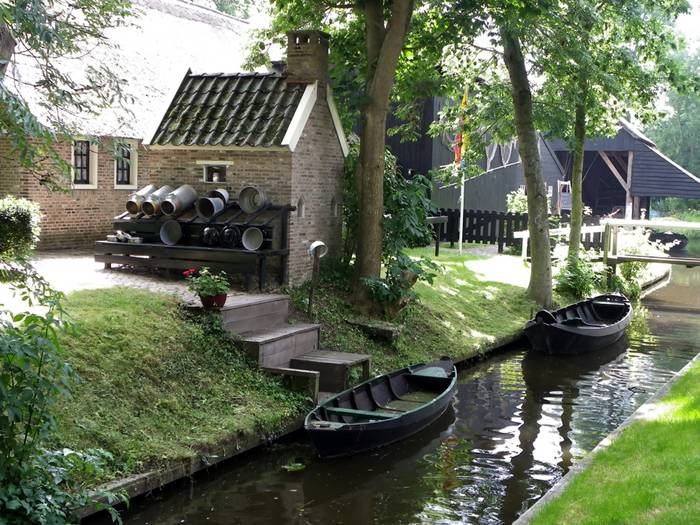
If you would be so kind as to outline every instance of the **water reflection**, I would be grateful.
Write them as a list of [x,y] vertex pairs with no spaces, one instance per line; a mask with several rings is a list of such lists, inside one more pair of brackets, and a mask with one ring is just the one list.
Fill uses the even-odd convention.
[[[603,353],[565,358],[521,351],[495,357],[463,373],[453,409],[434,425],[406,441],[379,452],[331,461],[315,460],[304,437],[249,455],[198,479],[139,501],[124,522],[128,524],[307,524],[510,523],[553,485],[568,469],[620,423],[700,350],[700,316],[650,307],[646,320],[635,320],[629,339]],[[282,467],[291,460],[307,464],[301,472],[285,472]],[[664,291],[675,301],[686,290],[673,285]],[[696,290],[691,301],[698,301]]]

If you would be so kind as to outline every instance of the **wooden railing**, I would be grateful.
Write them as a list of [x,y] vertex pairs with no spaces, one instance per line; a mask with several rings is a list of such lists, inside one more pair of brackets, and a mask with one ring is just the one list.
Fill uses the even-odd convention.
[[618,254],[618,233],[620,227],[639,227],[663,230],[676,230],[681,229],[700,230],[700,222],[669,221],[631,220],[623,219],[603,219],[600,224],[604,229],[604,239],[603,260],[605,264],[611,267],[610,275],[615,274],[617,263],[630,262],[638,262],[672,264],[694,267],[700,266],[700,257],[676,257],[630,254]]
[[[604,235],[604,225],[584,225],[581,229],[581,241],[584,247],[602,250],[604,246],[603,233]],[[515,232],[514,237],[522,240],[521,258],[525,259],[528,255],[529,230]],[[550,237],[570,237],[570,226],[563,227],[550,229],[549,232]]]

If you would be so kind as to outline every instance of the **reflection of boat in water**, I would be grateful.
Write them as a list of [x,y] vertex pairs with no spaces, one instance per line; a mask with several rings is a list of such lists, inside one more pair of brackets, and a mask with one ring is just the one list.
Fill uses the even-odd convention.
[[669,231],[661,232],[653,229],[649,235],[649,241],[653,243],[660,243],[665,251],[673,253],[682,251],[687,247],[689,240],[686,235]]
[[441,416],[449,405],[456,388],[457,372],[451,360],[445,359],[430,364],[410,366],[364,382],[329,399],[310,412],[305,421],[305,427],[317,452],[323,457],[337,457],[370,450],[394,443],[421,430]]
[[568,355],[586,353],[602,349],[609,346],[621,338],[632,317],[632,308],[628,299],[620,294],[603,294],[554,311],[542,310],[536,314],[534,319],[525,324],[525,333],[534,350],[549,354],[564,354]]
[[[562,474],[567,473],[573,462],[571,433],[576,401],[580,394],[579,383],[584,377],[601,369],[621,356],[629,346],[629,341],[625,333],[613,344],[596,352],[579,355],[549,355],[530,351],[526,353],[521,364],[523,377],[526,387],[525,394],[520,409],[521,425],[519,429],[519,444],[520,452],[510,460],[512,466],[511,475],[504,483],[505,489],[504,500],[533,503],[544,493],[536,494],[523,480],[528,478],[527,474],[535,464],[535,446],[538,438],[543,431],[543,421],[548,417],[544,415],[547,397],[559,391],[561,412],[559,416],[560,422],[556,430],[559,437],[560,457],[558,464]],[[504,505],[499,518],[505,523],[513,523],[523,509],[522,502],[520,507]],[[544,492],[550,488],[546,485]]]
[[[313,502],[314,523],[414,523],[415,516],[422,511],[433,494],[433,490],[425,490],[434,465],[425,458],[434,458],[438,456],[446,435],[452,435],[451,427],[455,424],[455,411],[450,407],[433,423],[423,430],[392,446],[383,448],[371,453],[342,457],[332,461],[316,460],[309,472],[304,471],[298,474],[303,483],[302,490],[307,501]],[[342,483],[329,482],[329,480],[342,480]]]
[[568,385],[584,375],[600,369],[605,365],[611,362],[629,347],[629,340],[625,333],[614,343],[596,352],[578,355],[548,355],[536,352],[527,352],[523,359],[522,368],[525,381],[529,389],[538,392],[547,392],[559,389],[564,385]]

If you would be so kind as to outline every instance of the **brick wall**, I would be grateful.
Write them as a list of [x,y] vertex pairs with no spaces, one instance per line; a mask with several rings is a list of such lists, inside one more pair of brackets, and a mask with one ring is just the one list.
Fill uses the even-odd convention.
[[321,240],[329,246],[329,256],[338,255],[341,245],[341,232],[342,170],[344,159],[328,106],[325,100],[325,90],[319,90],[317,103],[309,118],[307,125],[297,145],[292,162],[292,201],[296,206],[303,198],[304,216],[293,213],[290,229],[290,281],[295,282],[302,282],[310,277],[312,266],[307,251],[309,244],[316,240]]
[[[234,199],[242,187],[252,185],[261,188],[275,205],[296,204],[303,195],[304,217],[291,214],[290,231],[290,283],[297,284],[309,278],[311,270],[311,262],[306,251],[310,242],[321,239],[335,252],[340,248],[342,177],[343,157],[323,91],[319,90],[318,100],[294,153],[284,149],[254,150],[176,149],[140,148],[138,159],[138,188],[149,184],[178,186],[187,182],[201,193],[220,187],[228,189]],[[51,192],[40,186],[38,181],[18,167],[6,139],[0,138],[0,192],[17,194],[38,202],[44,215],[39,249],[52,249],[90,247],[95,240],[102,239],[112,231],[112,218],[122,212],[128,196],[134,189],[114,189],[114,157],[105,145],[98,146],[97,189],[72,189],[65,193]],[[203,166],[196,161],[229,161],[226,183],[207,183],[203,181]],[[70,144],[60,144],[58,148],[66,160],[70,160]]]
[[[97,189],[70,189],[70,183],[66,181],[66,192],[50,191],[41,186],[37,177],[25,171],[12,159],[17,156],[11,151],[8,139],[0,137],[0,193],[12,193],[33,200],[39,204],[42,212],[41,231],[39,249],[51,249],[88,247],[97,239],[104,238],[112,229],[111,224],[112,218],[123,211],[126,199],[133,189],[115,189],[114,178],[114,157],[111,151],[110,139],[104,138],[98,146],[97,162]],[[56,146],[64,160],[71,161],[71,144],[63,143]],[[140,178],[137,184],[142,185]]]
[[[144,184],[151,183],[159,186],[166,184],[175,187],[181,184],[191,184],[200,194],[221,187],[228,190],[232,198],[236,198],[240,190],[245,186],[253,185],[260,188],[274,204],[286,204],[290,203],[291,187],[290,173],[292,162],[292,154],[289,150],[278,149],[266,151],[262,149],[246,151],[206,149],[150,148],[142,156],[139,163],[140,170],[144,173]],[[198,161],[227,161],[234,164],[227,166],[226,183],[208,183],[203,181],[203,167]]]

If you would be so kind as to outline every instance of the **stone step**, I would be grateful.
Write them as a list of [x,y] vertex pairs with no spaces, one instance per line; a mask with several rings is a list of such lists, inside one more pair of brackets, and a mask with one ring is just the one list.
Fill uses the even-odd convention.
[[317,350],[319,344],[320,330],[320,325],[314,324],[301,323],[292,325],[279,325],[256,331],[243,333],[242,337],[243,345],[250,356],[262,367],[287,367],[293,357]]
[[224,326],[228,330],[239,335],[262,330],[274,326],[282,325],[288,321],[290,296],[278,294],[246,294],[242,295],[229,296],[225,305],[220,312]]

